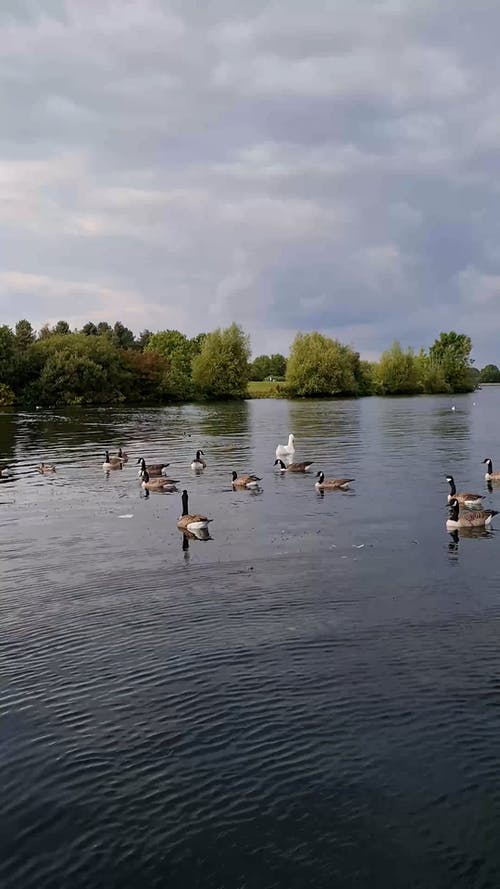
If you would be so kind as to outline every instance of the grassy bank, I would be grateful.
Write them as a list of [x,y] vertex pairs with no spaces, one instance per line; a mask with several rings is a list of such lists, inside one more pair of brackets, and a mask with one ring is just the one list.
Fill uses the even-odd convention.
[[247,389],[249,398],[269,398],[286,397],[286,382],[269,381],[265,380],[263,381],[249,381]]

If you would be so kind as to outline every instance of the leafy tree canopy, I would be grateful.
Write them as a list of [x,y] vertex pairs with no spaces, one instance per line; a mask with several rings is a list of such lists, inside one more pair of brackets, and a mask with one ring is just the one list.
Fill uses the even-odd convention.
[[218,329],[206,335],[201,351],[193,360],[192,374],[194,383],[205,396],[216,398],[245,398],[247,394],[247,386],[249,375],[250,339],[236,323],[225,329]]
[[17,350],[23,352],[27,350],[35,338],[35,334],[31,324],[28,320],[22,319],[15,324],[15,341]]
[[500,382],[500,370],[497,365],[493,364],[487,364],[480,372],[480,382],[491,383],[496,383]]
[[454,392],[467,391],[471,388],[467,371],[471,363],[470,355],[472,347],[470,336],[452,331],[447,333],[441,332],[439,338],[435,340],[429,351],[429,358],[431,363],[440,369],[449,388]]
[[359,367],[359,355],[349,347],[318,332],[304,334],[298,333],[293,343],[287,365],[286,381],[289,392],[297,396],[315,396],[319,397],[357,394],[359,388],[357,374]]

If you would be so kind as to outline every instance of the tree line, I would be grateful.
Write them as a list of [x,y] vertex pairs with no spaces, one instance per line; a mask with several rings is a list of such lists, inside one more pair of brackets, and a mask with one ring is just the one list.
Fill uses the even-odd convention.
[[71,330],[68,322],[61,320],[52,327],[44,325],[37,333],[28,320],[22,319],[12,329],[6,325],[0,326],[0,405],[68,405],[138,403],[158,404],[203,399],[239,399],[247,397],[248,380],[283,380],[276,394],[298,397],[334,397],[368,395],[389,395],[471,391],[481,381],[500,381],[500,371],[492,364],[480,371],[472,367],[470,337],[453,331],[442,333],[428,350],[403,349],[397,341],[382,354],[378,362],[363,361],[353,348],[318,332],[297,333],[287,359],[279,353],[258,356],[251,362],[250,338],[237,323],[189,338],[177,330],[143,331],[137,336],[120,322],[113,324],[88,322],[79,330]]
[[59,321],[52,329],[45,325],[37,334],[28,320],[22,319],[13,330],[6,325],[0,327],[0,405],[24,404],[41,406],[134,403],[158,404],[203,399],[245,398],[247,394],[250,364],[250,339],[237,324],[190,338],[175,329],[153,333],[146,329],[137,336],[120,322],[114,324],[89,322],[80,330],[71,331],[67,321]]

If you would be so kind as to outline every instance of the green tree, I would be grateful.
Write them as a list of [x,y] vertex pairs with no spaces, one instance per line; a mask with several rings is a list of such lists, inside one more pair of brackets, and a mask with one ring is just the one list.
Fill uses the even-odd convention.
[[97,327],[93,322],[89,321],[82,328],[81,333],[87,336],[98,336],[98,331]]
[[287,361],[283,355],[279,353],[269,355],[270,365],[270,374],[276,377],[284,377],[286,373]]
[[355,371],[360,358],[350,347],[317,332],[297,334],[292,345],[287,365],[286,381],[289,393],[296,396],[315,397],[357,395],[359,387]]
[[111,325],[107,322],[102,321],[97,324],[97,335],[101,337],[105,336],[111,339],[112,333],[112,329]]
[[287,363],[283,355],[277,353],[270,356],[266,355],[257,356],[250,365],[250,375],[252,380],[261,381],[270,376],[282,378],[285,376]]
[[31,324],[27,319],[22,319],[16,323],[15,330],[15,345],[18,352],[25,352],[33,342],[35,338],[35,335]]
[[66,335],[70,333],[70,327],[68,322],[64,320],[60,320],[54,325],[53,332],[56,335]]
[[15,359],[15,338],[13,332],[7,325],[0,326],[0,383],[4,384],[8,386],[13,384],[16,366]]
[[191,371],[193,352],[193,347],[189,339],[179,331],[170,329],[152,334],[146,347],[145,352],[157,354],[166,359],[168,363],[168,371],[165,377],[165,395],[168,400],[189,400],[194,394]]
[[135,340],[133,332],[119,321],[117,321],[114,325],[111,336],[111,340],[115,347],[121,349],[132,349],[135,344]]
[[121,352],[121,359],[128,373],[128,384],[125,390],[127,400],[132,402],[161,403],[168,398],[167,392],[166,379],[168,372],[168,360],[154,353],[144,353],[133,349]]
[[470,357],[472,346],[470,337],[452,331],[447,333],[441,332],[439,338],[435,340],[429,351],[429,359],[432,364],[440,369],[449,388],[454,392],[469,391],[471,387],[468,375],[468,369],[472,363]]
[[493,364],[487,364],[480,372],[480,382],[491,383],[496,383],[500,382],[500,372],[499,367]]
[[254,359],[250,366],[250,378],[255,381],[262,381],[272,374],[272,367],[270,357],[267,355],[260,355]]
[[47,339],[54,335],[54,331],[49,326],[46,322],[40,329],[37,336],[38,340],[42,340]]
[[356,375],[358,386],[358,394],[361,396],[368,396],[376,394],[378,386],[377,379],[377,367],[375,363],[364,360],[360,360],[358,370]]
[[249,377],[249,368],[250,346],[249,338],[237,324],[233,323],[230,327],[223,329],[217,329],[206,336],[201,352],[193,360],[192,371],[193,381],[201,393],[211,398],[245,398],[247,394],[247,385]]
[[417,375],[420,386],[420,390],[428,394],[446,393],[451,391],[450,387],[446,381],[444,375],[442,368],[437,364],[431,361],[427,352],[422,348],[415,357],[415,363]]
[[100,337],[90,337],[80,333],[64,335],[53,335],[50,339],[36,341],[30,350],[32,366],[36,368],[36,377],[27,387],[24,397],[42,404],[110,404],[124,400],[127,388],[130,384],[130,370],[122,364],[120,351],[115,348],[106,336]]
[[15,394],[13,390],[7,385],[3,383],[0,383],[0,406],[5,407],[12,406],[15,401]]
[[144,352],[152,336],[152,332],[148,329],[144,329],[139,335],[136,340],[136,346],[139,351]]
[[420,381],[418,364],[412,349],[403,350],[399,342],[395,341],[390,349],[386,350],[381,357],[377,369],[377,378],[381,393],[390,395],[401,394],[415,394],[423,391],[423,385]]
[[203,346],[207,336],[207,333],[202,332],[193,337],[190,341],[191,355],[193,357],[201,352]]
[[146,351],[155,353],[164,357],[180,371],[190,376],[191,368],[192,350],[188,338],[183,334],[177,330],[165,330],[152,334],[146,347]]

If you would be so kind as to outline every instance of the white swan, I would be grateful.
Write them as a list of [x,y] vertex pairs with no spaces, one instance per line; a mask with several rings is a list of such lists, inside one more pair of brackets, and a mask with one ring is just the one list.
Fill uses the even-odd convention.
[[278,445],[275,452],[277,458],[284,456],[290,456],[295,453],[294,440],[294,435],[290,432],[288,440],[288,445]]

